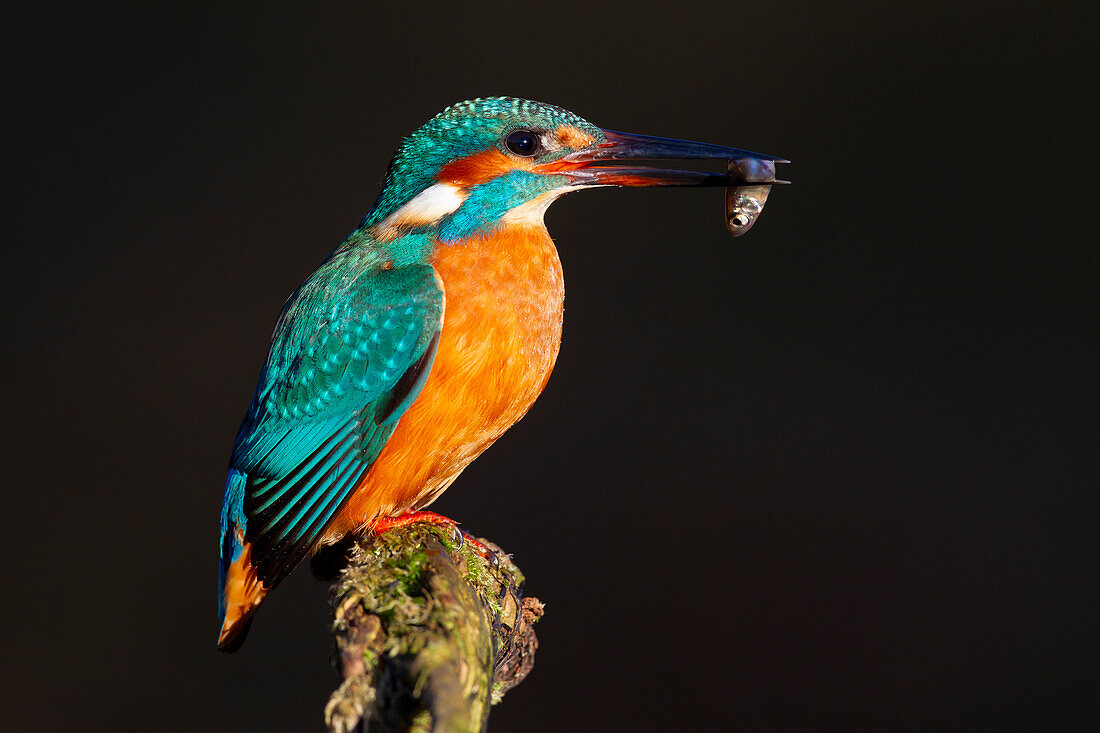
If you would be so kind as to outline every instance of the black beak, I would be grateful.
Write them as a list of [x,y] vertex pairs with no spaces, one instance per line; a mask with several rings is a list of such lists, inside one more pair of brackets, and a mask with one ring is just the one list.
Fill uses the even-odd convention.
[[[725,146],[617,132],[604,130],[608,142],[566,156],[560,160],[557,172],[572,177],[576,185],[655,186],[694,186],[725,187],[748,183],[787,183],[774,179],[774,163],[789,163],[783,158]],[[633,159],[664,160],[709,159],[738,161],[738,165],[730,168],[736,172],[710,173],[697,171],[623,166],[613,162]]]

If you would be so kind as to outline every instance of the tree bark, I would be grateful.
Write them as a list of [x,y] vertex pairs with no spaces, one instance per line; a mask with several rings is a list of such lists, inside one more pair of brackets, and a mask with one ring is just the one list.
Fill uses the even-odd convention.
[[366,538],[353,545],[346,568],[341,571],[331,590],[337,663],[344,681],[332,694],[325,709],[326,724],[333,733],[411,731],[479,731],[485,729],[490,707],[531,672],[538,643],[532,626],[544,612],[538,599],[522,597],[523,575],[500,548],[485,539],[477,540],[490,550],[487,558],[473,542],[464,541],[448,527],[416,524]]

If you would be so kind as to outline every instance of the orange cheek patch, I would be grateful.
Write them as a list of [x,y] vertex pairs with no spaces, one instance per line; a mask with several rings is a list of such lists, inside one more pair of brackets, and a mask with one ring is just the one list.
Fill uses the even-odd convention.
[[554,130],[560,144],[564,147],[568,147],[577,150],[590,146],[595,140],[588,134],[575,127],[566,125],[563,125]]
[[452,161],[441,168],[436,178],[437,181],[467,188],[484,183],[521,166],[497,149],[491,149]]

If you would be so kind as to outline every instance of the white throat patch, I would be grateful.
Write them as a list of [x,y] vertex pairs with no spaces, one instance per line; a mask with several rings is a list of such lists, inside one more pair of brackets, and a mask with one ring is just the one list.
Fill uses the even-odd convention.
[[547,208],[560,196],[576,188],[572,186],[564,186],[549,191],[506,212],[501,218],[501,222],[507,224],[536,225],[542,225]]
[[434,224],[459,208],[468,195],[465,191],[456,186],[446,183],[435,183],[414,197],[400,208],[392,213],[376,226],[377,235],[383,238],[395,236],[401,228]]

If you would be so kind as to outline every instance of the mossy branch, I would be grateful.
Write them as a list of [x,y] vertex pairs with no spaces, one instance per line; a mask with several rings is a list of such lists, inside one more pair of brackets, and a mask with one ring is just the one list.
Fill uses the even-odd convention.
[[356,543],[331,592],[337,660],[344,681],[331,696],[324,712],[328,730],[338,733],[408,731],[483,731],[490,707],[529,673],[538,644],[532,624],[543,614],[539,599],[522,597],[523,575],[500,548],[485,540],[478,540],[492,551],[486,559],[471,542],[462,542],[446,527],[421,524],[394,529]]

